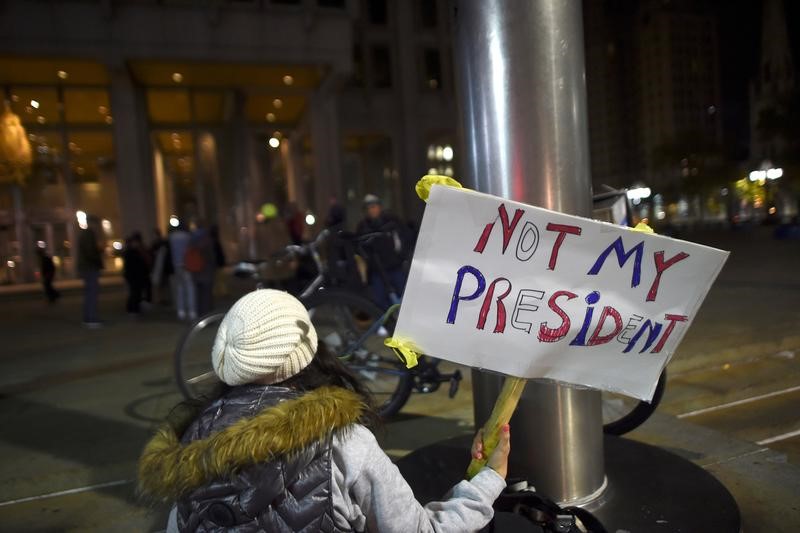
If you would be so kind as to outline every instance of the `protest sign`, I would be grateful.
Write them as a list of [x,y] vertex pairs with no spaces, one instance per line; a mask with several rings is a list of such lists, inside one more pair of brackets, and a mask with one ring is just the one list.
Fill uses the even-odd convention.
[[658,377],[691,324],[704,297],[727,259],[728,252],[593,220],[558,213],[464,189],[433,186],[428,200],[394,337],[431,356],[474,367],[524,378],[543,378],[626,394],[646,401],[652,397]]

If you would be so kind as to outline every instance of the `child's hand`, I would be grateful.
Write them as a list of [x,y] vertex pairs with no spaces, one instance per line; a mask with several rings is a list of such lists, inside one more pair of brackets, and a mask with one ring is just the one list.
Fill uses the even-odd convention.
[[[508,457],[510,452],[510,427],[507,423],[501,429],[499,437],[499,442],[488,458],[487,465],[504,478],[506,478],[507,474]],[[483,430],[479,430],[474,439],[471,452],[474,459],[479,460],[484,459]]]

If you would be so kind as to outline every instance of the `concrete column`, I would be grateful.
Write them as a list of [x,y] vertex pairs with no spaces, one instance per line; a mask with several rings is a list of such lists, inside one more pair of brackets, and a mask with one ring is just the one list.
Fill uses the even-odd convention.
[[255,259],[256,254],[255,235],[255,219],[256,207],[254,203],[252,180],[254,179],[253,148],[252,140],[248,130],[245,112],[246,94],[242,91],[238,90],[233,92],[232,110],[230,122],[230,138],[232,142],[233,180],[234,193],[235,230],[240,256]]
[[111,75],[111,88],[110,93],[111,109],[114,120],[113,128],[115,156],[115,171],[118,193],[122,235],[128,235],[134,231],[141,231],[144,235],[156,226],[156,205],[153,178],[153,165],[150,147],[148,125],[143,91],[135,86],[129,72],[121,65],[116,65],[109,68]]
[[418,110],[415,106],[419,99],[418,50],[414,39],[415,35],[413,12],[416,2],[396,2],[395,7],[395,21],[397,25],[393,50],[395,59],[394,80],[397,86],[395,90],[399,92],[400,106],[398,110],[398,119],[395,133],[392,137],[395,157],[399,164],[399,173],[401,196],[396,211],[403,214],[406,218],[420,219],[425,204],[416,196],[414,185],[426,172],[426,152],[425,133],[422,129]]
[[336,99],[333,80],[328,78],[311,98],[310,113],[310,128],[314,170],[314,198],[309,200],[309,208],[313,210],[318,220],[322,220],[327,214],[330,196],[336,196],[342,199],[341,158],[342,143],[340,135]]
[[19,245],[19,254],[21,258],[21,263],[16,266],[16,282],[29,282],[34,281],[34,273],[36,266],[33,244],[32,235],[24,204],[22,188],[19,184],[15,183],[12,186],[12,191],[14,214],[15,235]]
[[168,222],[170,217],[173,213],[174,206],[173,202],[171,182],[167,180],[164,167],[163,154],[157,146],[153,151],[153,159],[154,187],[156,203],[156,226],[165,236],[168,230]]
[[286,171],[288,201],[293,202],[302,210],[306,209],[307,205],[304,192],[302,189],[301,165],[298,147],[299,139],[291,138],[286,137],[281,143],[280,152],[284,167]]
[[[591,200],[581,4],[573,0],[541,0],[522,2],[515,0],[456,0],[454,6],[455,52],[464,150],[464,171],[469,184],[481,191],[558,211],[590,217]],[[512,423],[512,475],[527,478],[540,492],[561,503],[581,504],[595,499],[605,487],[600,392],[539,382],[528,382]],[[473,375],[476,426],[485,422],[499,391],[501,378],[476,371]]]
[[201,212],[208,224],[218,224],[223,217],[221,209],[223,194],[221,185],[216,141],[213,134],[207,131],[197,131],[195,135],[197,142],[195,149],[197,169],[196,174],[200,183],[199,192],[203,198],[203,208]]
[[64,190],[65,223],[67,238],[70,244],[70,269],[63,272],[70,277],[77,277],[77,258],[78,254],[77,237],[77,225],[75,216],[76,210],[75,200],[77,195],[72,175],[70,162],[72,153],[69,148],[69,137],[67,129],[63,86],[58,86],[59,113],[60,123],[59,130],[62,146],[60,177]]

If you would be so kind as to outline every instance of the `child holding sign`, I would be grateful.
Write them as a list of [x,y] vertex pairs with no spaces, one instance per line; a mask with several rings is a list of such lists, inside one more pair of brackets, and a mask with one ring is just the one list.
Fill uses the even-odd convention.
[[285,532],[294,531],[478,531],[493,518],[492,504],[504,487],[510,446],[508,426],[503,427],[498,447],[486,458],[480,432],[473,443],[472,458],[488,462],[472,479],[455,484],[447,500],[420,505],[399,471],[380,448],[372,434],[362,423],[370,417],[369,395],[343,365],[320,344],[305,307],[286,292],[260,289],[243,297],[229,311],[219,327],[211,358],[216,375],[230,387],[223,395],[192,415],[188,424],[163,429],[147,444],[139,463],[139,489],[147,496],[174,503],[166,531],[220,531],[224,530]]

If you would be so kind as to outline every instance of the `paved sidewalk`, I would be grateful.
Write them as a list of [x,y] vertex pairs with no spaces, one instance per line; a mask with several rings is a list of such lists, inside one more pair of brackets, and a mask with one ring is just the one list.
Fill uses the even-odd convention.
[[[34,295],[38,295],[43,293],[43,288],[41,283],[37,282],[31,283],[9,284],[0,285],[0,299],[5,296]],[[60,291],[74,291],[83,289],[83,283],[81,279],[65,279],[54,281],[54,287]],[[100,277],[99,282],[101,287],[112,287],[123,286],[125,282],[122,276],[114,274],[112,275],[104,275]]]
[[[179,322],[169,308],[157,307],[139,319],[128,318],[124,310],[125,292],[120,279],[110,278],[100,297],[100,310],[107,327],[89,331],[80,327],[80,286],[68,290],[56,305],[47,305],[38,285],[28,292],[0,292],[0,337],[6,340],[0,353],[0,518],[1,531],[157,531],[163,528],[167,506],[149,507],[136,499],[133,481],[137,457],[149,435],[180,398],[173,383],[171,353],[186,324]],[[728,487],[741,508],[745,532],[800,531],[797,497],[800,492],[800,473],[790,457],[773,444],[757,445],[754,440],[694,423],[700,418],[677,419],[673,414],[747,396],[800,385],[800,358],[776,354],[784,342],[788,354],[799,324],[797,262],[800,248],[766,240],[757,234],[724,236],[735,251],[669,370],[673,373],[661,410],[630,437],[666,448],[708,469]],[[399,417],[376,432],[390,455],[397,458],[428,444],[451,437],[473,434],[469,372],[456,398],[450,401],[444,390],[428,395],[414,395]],[[778,412],[790,415],[787,422],[800,422],[794,402]],[[776,420],[762,416],[758,430],[772,430]],[[743,247],[755,254],[736,253]]]

